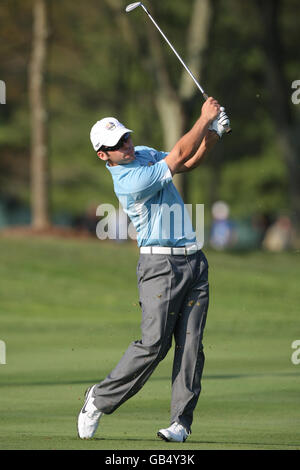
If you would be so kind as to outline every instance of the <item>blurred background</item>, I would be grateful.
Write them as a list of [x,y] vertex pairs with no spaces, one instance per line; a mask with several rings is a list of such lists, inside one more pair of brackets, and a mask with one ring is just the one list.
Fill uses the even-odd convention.
[[[104,116],[115,116],[134,131],[134,143],[169,151],[182,134],[190,128],[201,112],[202,97],[195,85],[142,10],[138,9],[129,14],[125,14],[126,0],[88,0],[84,2],[45,0],[2,0],[0,7],[0,78],[6,85],[6,104],[0,104],[0,230],[21,227],[41,231],[62,227],[83,231],[95,237],[96,207],[102,203],[118,204],[112,188],[111,177],[93,151],[89,139],[90,127]],[[295,80],[300,79],[299,62],[299,31],[296,0],[250,0],[243,2],[236,0],[154,0],[144,3],[209,95],[216,97],[230,115],[233,133],[224,137],[208,159],[194,172],[177,178],[176,184],[188,204],[205,203],[206,240],[215,249],[266,249],[277,251],[299,247],[300,230],[299,133],[300,107]]]

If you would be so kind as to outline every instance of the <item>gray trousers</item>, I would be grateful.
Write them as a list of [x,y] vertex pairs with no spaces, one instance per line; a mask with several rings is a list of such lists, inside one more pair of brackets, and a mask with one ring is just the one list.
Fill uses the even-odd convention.
[[94,392],[95,399],[94,403],[97,408],[106,414],[112,413],[123,403],[139,391],[153,372],[158,364],[166,355],[171,346],[173,335],[175,342],[175,348],[172,377],[171,423],[178,422],[190,430],[193,418],[193,413],[201,391],[201,378],[205,359],[202,341],[208,307],[209,294],[208,275],[208,264],[204,254],[201,250],[196,253],[188,256],[180,255],[140,254],[137,270],[140,304],[142,308],[142,339],[131,343],[118,364],[102,382],[96,385]]

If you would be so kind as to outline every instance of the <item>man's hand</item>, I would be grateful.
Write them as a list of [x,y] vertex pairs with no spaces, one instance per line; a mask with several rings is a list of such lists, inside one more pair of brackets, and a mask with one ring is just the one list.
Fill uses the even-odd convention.
[[220,112],[220,106],[218,102],[213,98],[209,97],[205,102],[202,107],[201,117],[207,122],[210,124],[217,118]]
[[225,112],[225,108],[221,106],[220,111],[221,111],[218,117],[213,121],[209,127],[209,130],[216,132],[220,138],[221,138],[224,133],[225,132],[227,127],[229,127],[230,123],[230,121],[226,113]]

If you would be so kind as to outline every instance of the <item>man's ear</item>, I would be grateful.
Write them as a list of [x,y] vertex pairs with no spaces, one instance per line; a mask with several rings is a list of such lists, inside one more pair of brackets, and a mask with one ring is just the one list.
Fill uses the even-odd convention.
[[101,160],[106,161],[108,160],[108,157],[106,153],[100,150],[100,151],[97,152],[97,155]]

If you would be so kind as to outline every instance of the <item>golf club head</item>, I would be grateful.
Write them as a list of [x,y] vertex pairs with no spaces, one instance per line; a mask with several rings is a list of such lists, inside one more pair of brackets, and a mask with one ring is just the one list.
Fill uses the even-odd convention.
[[130,12],[141,5],[143,3],[141,2],[136,2],[131,4],[130,4],[126,7],[126,11],[127,13]]

